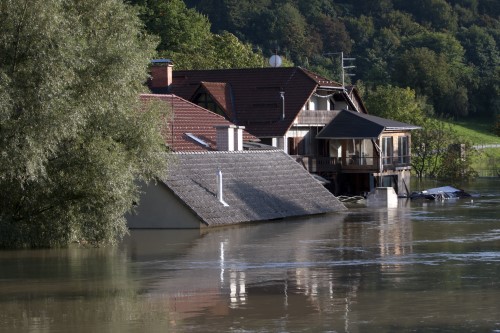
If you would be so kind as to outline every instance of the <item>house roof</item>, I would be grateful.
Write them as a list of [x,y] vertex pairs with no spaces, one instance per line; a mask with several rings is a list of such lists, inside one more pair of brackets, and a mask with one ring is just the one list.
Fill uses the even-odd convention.
[[[208,226],[214,226],[254,221],[259,221],[296,216],[303,216],[345,210],[345,206],[310,175],[307,171],[281,150],[266,151],[210,152],[200,153],[175,153],[167,175],[162,180],[172,192]],[[229,205],[225,207],[217,198],[217,187],[216,174],[219,169],[222,173],[223,181],[223,200]]]
[[[216,131],[215,126],[220,125],[233,125],[223,117],[188,101],[178,96],[171,94],[160,95],[158,94],[142,94],[140,97],[143,102],[154,100],[158,100],[164,102],[169,109],[173,111],[168,117],[165,131],[165,135],[166,144],[174,151],[204,151],[216,149]],[[259,141],[256,137],[243,130],[243,141]]]
[[[231,121],[238,125],[245,126],[250,133],[258,137],[270,137],[283,136],[290,127],[298,114],[317,87],[328,87],[332,89],[342,90],[341,85],[300,67],[284,67],[274,68],[267,68],[204,70],[173,71],[173,82],[170,87],[171,92],[186,99],[191,99],[195,93],[203,85],[214,97],[221,107],[232,108],[232,116]],[[284,92],[285,108],[285,116],[282,120],[282,105],[281,92]],[[226,84],[225,88],[215,89],[216,85],[222,82]],[[228,98],[231,98],[232,103],[228,103]],[[153,93],[157,92],[152,88]]]
[[365,139],[378,138],[383,131],[405,131],[419,129],[420,127],[405,123],[352,111],[346,110],[341,110],[335,118],[316,135],[316,139],[343,139],[352,138]]

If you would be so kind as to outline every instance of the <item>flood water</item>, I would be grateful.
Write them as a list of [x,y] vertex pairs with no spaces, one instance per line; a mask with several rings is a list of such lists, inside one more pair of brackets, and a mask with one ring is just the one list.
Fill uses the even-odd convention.
[[401,200],[397,209],[354,207],[348,213],[211,230],[207,232],[161,230],[132,232],[118,248],[0,251],[0,332],[345,332],[500,332],[500,179],[481,179],[464,189],[479,193],[480,197],[443,202],[413,202]]

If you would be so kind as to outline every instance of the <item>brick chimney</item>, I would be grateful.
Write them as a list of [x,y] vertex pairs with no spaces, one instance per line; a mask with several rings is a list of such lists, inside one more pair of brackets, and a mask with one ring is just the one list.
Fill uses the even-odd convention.
[[217,133],[216,141],[217,150],[222,151],[239,151],[243,150],[243,132],[244,126],[237,126],[232,124],[230,125],[219,125],[215,126]]
[[151,61],[150,74],[151,72],[151,78],[148,85],[151,90],[165,90],[166,93],[169,87],[172,83],[172,79],[173,63],[170,59],[155,59]]

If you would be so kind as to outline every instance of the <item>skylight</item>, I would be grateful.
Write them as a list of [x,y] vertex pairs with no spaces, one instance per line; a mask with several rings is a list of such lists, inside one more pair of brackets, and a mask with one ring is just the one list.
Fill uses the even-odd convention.
[[203,146],[208,148],[209,146],[209,144],[195,135],[191,133],[185,133],[185,135],[189,137],[191,139]]

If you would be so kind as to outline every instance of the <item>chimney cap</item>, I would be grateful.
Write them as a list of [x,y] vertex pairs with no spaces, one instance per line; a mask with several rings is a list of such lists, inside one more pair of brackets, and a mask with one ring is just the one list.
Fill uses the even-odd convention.
[[227,128],[244,129],[245,129],[245,126],[240,126],[232,124],[220,124],[212,126],[217,129],[219,128],[223,129]]
[[221,128],[219,129],[232,128],[237,128],[237,126],[233,124],[218,124],[220,125],[215,125],[213,126],[217,129]]
[[151,62],[154,65],[161,65],[165,64],[169,65],[173,65],[173,61],[171,59],[161,58],[159,59],[152,59]]

